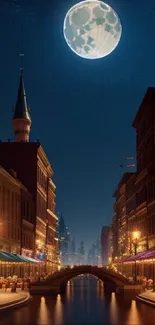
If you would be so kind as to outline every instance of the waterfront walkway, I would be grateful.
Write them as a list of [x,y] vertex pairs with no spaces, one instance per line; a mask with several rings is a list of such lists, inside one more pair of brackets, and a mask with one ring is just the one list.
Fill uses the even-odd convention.
[[3,311],[8,310],[6,309],[16,308],[20,307],[28,303],[32,300],[32,298],[28,292],[21,291],[21,292],[14,293],[8,292],[0,292],[0,312]]
[[138,295],[137,294],[137,299],[142,302],[150,305],[154,307],[155,307],[155,292],[152,291],[152,290],[148,290],[144,292]]

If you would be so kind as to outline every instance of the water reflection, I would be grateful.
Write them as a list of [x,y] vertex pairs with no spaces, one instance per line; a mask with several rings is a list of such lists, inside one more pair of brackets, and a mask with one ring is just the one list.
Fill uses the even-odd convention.
[[134,300],[132,300],[131,304],[127,317],[127,323],[133,325],[131,324],[136,325],[134,324],[138,325],[142,324],[142,319],[139,309],[137,307],[136,301]]
[[110,312],[110,320],[112,324],[117,324],[118,322],[118,307],[115,293],[112,293],[111,296]]
[[46,302],[45,297],[41,297],[40,304],[37,317],[37,324],[46,324],[48,325],[50,323],[51,325],[50,313],[46,304]]
[[126,300],[120,296],[116,296],[115,293],[110,293],[104,292],[104,287],[103,283],[95,279],[86,277],[80,278],[81,279],[72,280],[68,283],[66,293],[65,295],[58,295],[55,297],[33,297],[33,302],[23,308],[14,311],[0,317],[0,325],[32,325],[30,324],[39,325],[94,325],[92,324],[101,325],[145,325],[154,325],[155,313],[155,309],[132,300]]
[[[54,324],[63,324],[63,305],[62,301],[61,296],[59,293],[57,296],[55,308],[54,315]],[[47,323],[42,323],[45,324]]]
[[80,300],[83,301],[84,299],[84,292],[85,290],[84,286],[83,279],[80,279]]
[[68,281],[66,291],[66,298],[68,302],[73,301],[74,290],[72,289],[74,289],[72,281]]
[[98,300],[102,300],[103,302],[104,298],[104,285],[102,281],[97,281],[96,288],[96,295]]

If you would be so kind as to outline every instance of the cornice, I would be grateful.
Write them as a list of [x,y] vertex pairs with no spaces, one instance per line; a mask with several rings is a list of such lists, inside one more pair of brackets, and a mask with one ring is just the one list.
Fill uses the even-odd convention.
[[46,222],[45,222],[38,216],[37,215],[37,220],[39,220],[46,228]]
[[151,201],[153,202],[148,203],[147,207],[148,205],[148,208],[154,206],[155,204],[155,200]]
[[55,191],[56,190],[56,186],[51,178],[50,180],[49,178],[49,183],[52,187],[54,190]]
[[41,158],[43,161],[45,165],[48,170],[48,172],[52,175],[53,175],[53,171],[50,163],[42,146],[40,145],[38,149],[38,153]]
[[56,232],[56,229],[55,229],[51,226],[50,225],[48,226],[49,228],[50,229],[54,232]]
[[47,211],[54,219],[58,221],[58,217],[49,209],[47,209]]
[[147,211],[147,209],[146,202],[144,202],[136,208],[136,215],[138,215],[142,214]]
[[36,234],[42,237],[46,238],[46,234],[45,234],[41,232],[37,229],[36,230]]
[[17,179],[16,179],[8,172],[2,167],[0,165],[0,172],[5,178],[6,176],[8,180],[12,182],[12,183],[20,188],[21,188],[27,191],[27,190],[23,184]]
[[47,200],[47,196],[46,192],[38,182],[37,183],[37,192],[41,195],[44,200]]
[[34,224],[33,224],[27,220],[26,221],[23,217],[22,220],[23,227],[25,225],[30,229],[34,229],[35,225],[34,227]]
[[147,177],[148,171],[147,173],[147,169],[143,169],[139,174],[137,174],[135,185],[141,181],[146,175]]
[[47,178],[48,171],[47,173],[47,168],[44,164],[43,161],[39,155],[38,156],[38,160],[37,164],[38,166],[41,170],[46,176]]

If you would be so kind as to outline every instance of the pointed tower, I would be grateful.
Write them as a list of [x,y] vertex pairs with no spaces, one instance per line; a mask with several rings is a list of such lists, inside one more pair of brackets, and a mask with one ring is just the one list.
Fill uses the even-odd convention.
[[15,141],[18,142],[27,142],[29,141],[29,137],[31,124],[31,118],[29,112],[29,110],[27,104],[25,91],[24,87],[23,76],[23,74],[21,70],[20,80],[17,98],[16,104],[13,117],[12,124],[15,135]]

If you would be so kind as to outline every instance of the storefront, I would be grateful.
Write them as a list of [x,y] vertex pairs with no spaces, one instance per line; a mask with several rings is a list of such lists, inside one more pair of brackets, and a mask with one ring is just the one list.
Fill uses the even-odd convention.
[[16,275],[19,277],[24,277],[24,274],[28,274],[32,273],[35,274],[35,273],[40,271],[40,263],[36,260],[16,254],[4,252],[0,251],[0,277],[7,277],[11,275]]
[[155,281],[155,249],[151,249],[144,252],[141,252],[137,254],[126,258],[120,259],[114,262],[115,267],[117,270],[119,272],[123,274],[129,278],[132,277],[135,279],[138,279],[145,276],[147,279],[149,278],[153,280],[154,283]]

